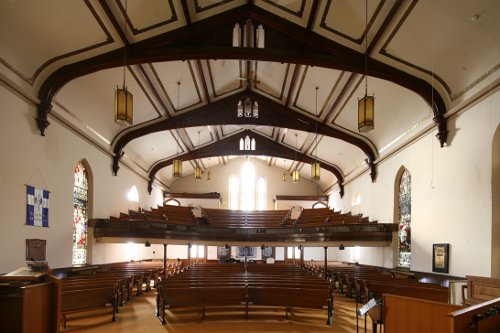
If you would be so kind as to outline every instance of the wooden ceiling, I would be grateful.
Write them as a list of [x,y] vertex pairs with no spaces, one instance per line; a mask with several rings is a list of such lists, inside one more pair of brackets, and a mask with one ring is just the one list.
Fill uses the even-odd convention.
[[[180,154],[184,162],[185,177],[192,176],[196,164],[206,170],[208,157],[212,167],[222,166],[233,156],[257,155],[274,167],[291,171],[297,166],[308,179],[309,164],[317,158],[324,172],[319,184],[324,191],[335,189],[342,191],[344,182],[367,171],[375,181],[377,162],[432,129],[437,135],[436,145],[446,145],[448,137],[447,118],[451,110],[458,108],[498,79],[500,52],[499,40],[500,2],[493,0],[370,0],[366,1],[352,0],[262,0],[256,1],[234,0],[123,0],[45,1],[5,1],[0,4],[0,78],[2,83],[13,88],[38,105],[37,123],[42,135],[50,135],[49,123],[54,119],[67,125],[110,154],[116,174],[121,164],[125,164],[146,178],[168,189],[173,180],[170,169],[172,159]],[[115,87],[122,84],[124,67],[128,89],[134,94],[134,124],[128,128],[120,127],[113,122],[113,96]],[[265,30],[265,47],[232,47],[233,27],[237,23],[243,26],[248,19]],[[357,99],[365,94],[365,82],[369,93],[376,96],[375,130],[367,133],[357,132]],[[237,117],[237,102],[246,98],[259,103],[259,118]],[[251,152],[240,152],[237,143],[246,134],[256,139],[257,150]]]

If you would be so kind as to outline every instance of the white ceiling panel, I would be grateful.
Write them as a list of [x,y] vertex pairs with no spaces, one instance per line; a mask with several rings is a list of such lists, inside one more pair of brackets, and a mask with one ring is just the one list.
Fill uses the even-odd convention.
[[331,164],[337,165],[345,173],[347,173],[358,167],[364,160],[367,156],[359,149],[353,149],[352,145],[340,140],[330,137],[324,136],[319,141],[318,148],[315,152],[320,160],[324,160]]
[[176,112],[194,107],[199,105],[203,102],[202,97],[202,93],[198,85],[196,72],[193,67],[193,63],[189,61],[171,61],[171,62],[152,63],[154,74],[160,84],[160,88],[162,99],[166,99],[168,103]]
[[100,20],[91,10],[84,1],[30,0],[22,1],[0,1],[0,61],[28,83],[33,83],[40,71],[51,62],[66,57],[91,49],[96,48],[111,42],[111,36]]
[[160,160],[167,158],[171,158],[182,152],[182,148],[178,148],[175,144],[171,143],[176,141],[169,130],[150,134],[136,139],[131,142],[124,151],[131,158],[135,159],[137,163],[144,166],[147,171],[150,167],[150,166]]
[[[114,93],[117,86],[121,87],[123,80],[123,68],[114,68],[93,73],[72,81],[63,87],[56,96],[57,101],[84,123],[92,128],[109,141],[125,128],[114,123]],[[127,69],[126,80],[126,84],[129,91],[134,95],[134,125],[158,118],[160,114],[153,106],[141,87],[137,83]]]
[[[424,0],[417,3],[414,7],[410,7],[401,19],[404,23],[388,41],[385,51],[390,57],[402,63],[407,63],[411,66],[431,72],[445,81],[450,90],[450,97],[454,99],[477,81],[482,79],[496,67],[500,65],[500,2],[496,0],[466,1],[443,0]],[[428,24],[422,24],[423,20]]]
[[209,79],[211,83],[213,95],[216,98],[233,91],[243,88],[244,84],[243,78],[245,78],[243,71],[242,62],[238,60],[210,60],[205,63],[209,70]]
[[[368,78],[368,95],[375,94],[375,129],[363,135],[370,139],[379,150],[390,143],[408,130],[416,130],[415,126],[421,126],[429,124],[432,120],[430,106],[419,96],[409,90],[388,81],[372,78]],[[343,106],[342,110],[335,120],[335,124],[343,127],[355,133],[358,133],[357,124],[357,112],[358,98],[362,98],[365,94],[365,82],[363,78],[358,87],[351,96],[347,103]]]

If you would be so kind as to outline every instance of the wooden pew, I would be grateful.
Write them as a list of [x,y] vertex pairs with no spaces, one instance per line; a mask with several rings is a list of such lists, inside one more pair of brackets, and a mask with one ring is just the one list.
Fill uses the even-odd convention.
[[384,333],[398,333],[402,332],[409,333],[446,333],[450,332],[451,326],[449,320],[447,320],[446,315],[461,308],[460,306],[426,300],[386,294],[383,300],[383,311]]
[[279,287],[271,286],[255,286],[249,285],[247,291],[247,304],[253,305],[276,306],[285,306],[286,318],[288,320],[288,314],[292,307],[313,308],[327,309],[327,325],[331,325],[333,322],[333,298],[331,289],[321,288],[312,288],[307,285],[295,288],[281,285]]
[[500,329],[500,298],[495,299],[484,302],[447,314],[447,316],[451,322],[451,328],[450,333],[472,332],[477,333],[497,333]]
[[[312,308],[326,308],[328,312],[327,324],[331,324],[333,312],[333,297],[330,283],[311,276],[306,272],[295,267],[284,265],[269,266],[265,265],[248,265],[246,275],[241,265],[200,264],[195,266],[181,274],[168,278],[160,283],[158,287],[157,306],[157,315],[163,323],[165,323],[164,310],[167,305],[188,306],[190,296],[194,298],[190,304],[194,306],[229,305],[236,305],[241,304],[245,305],[245,314],[248,315],[248,305],[263,305],[282,306],[286,308],[286,315],[288,315],[289,309],[294,306]],[[221,293],[225,293],[226,289],[217,291],[219,287],[244,289],[244,296],[236,299],[224,296],[220,303],[217,299]],[[210,301],[199,300],[199,293],[193,292],[193,288],[198,288],[210,290],[210,295],[206,296]],[[181,296],[171,294],[183,292],[182,301],[177,298]],[[175,303],[171,297],[175,297]]]
[[500,297],[500,279],[496,278],[483,277],[477,276],[471,276],[466,276],[467,282],[467,297],[463,299],[465,299],[465,305],[474,305]]
[[[63,289],[63,280],[52,276],[47,277],[55,286],[56,302],[55,307],[57,316],[65,329],[66,327],[66,315],[70,313],[85,311],[101,308],[112,308],[112,321],[116,321],[117,304],[117,285],[106,282],[100,287],[93,285],[87,288],[84,283],[79,287],[69,288]],[[58,323],[57,330],[59,333],[60,327]]]
[[165,312],[166,308],[187,306],[192,307],[202,307],[202,319],[205,319],[205,310],[206,306],[240,305],[245,303],[245,286],[243,285],[226,287],[222,286],[184,287],[175,287],[171,288],[160,283],[158,290],[157,307],[157,314],[162,324],[166,324]]
[[112,321],[116,320],[117,305],[116,296],[116,287],[101,287],[99,288],[68,290],[63,290],[61,293],[61,308],[60,313],[62,317],[62,323],[64,328],[66,328],[66,315],[70,313],[90,310],[107,307],[112,307]]

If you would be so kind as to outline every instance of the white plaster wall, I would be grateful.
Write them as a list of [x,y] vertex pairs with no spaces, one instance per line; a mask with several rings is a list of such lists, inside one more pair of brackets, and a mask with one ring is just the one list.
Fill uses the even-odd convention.
[[[412,180],[412,270],[427,272],[432,272],[432,243],[450,243],[450,275],[463,276],[467,274],[489,276],[491,272],[491,233],[492,209],[491,186],[491,146],[494,132],[500,121],[500,92],[496,93],[473,106],[467,111],[449,120],[449,146],[440,148],[434,132],[423,137],[404,150],[387,159],[378,165],[378,175],[375,183],[371,183],[368,173],[346,185],[344,198],[340,199],[337,193],[332,196],[333,205],[349,212],[352,198],[357,192],[362,196],[360,211],[374,220],[385,223],[393,223],[394,191],[395,177],[400,167],[404,166],[411,172]],[[392,256],[390,248],[372,249],[366,248],[361,251],[360,263],[392,267]],[[339,259],[347,256],[347,252],[338,254]],[[337,256],[332,253],[332,259]]]
[[[221,209],[228,209],[228,180],[231,175],[235,175],[239,176],[242,164],[247,160],[244,158],[235,158],[224,165],[212,166],[211,169],[212,180],[210,182],[204,181],[196,181],[193,176],[184,177],[174,182],[169,190],[172,192],[203,193],[210,192],[218,192],[222,195]],[[267,180],[267,209],[272,210],[275,206],[273,200],[276,195],[284,194],[291,195],[318,195],[318,186],[309,180],[305,179],[301,179],[299,184],[294,184],[290,181],[286,182],[282,182],[281,173],[279,169],[269,166],[262,160],[258,158],[249,157],[249,160],[254,164],[256,171],[256,179],[262,176]]]
[[[127,193],[133,184],[137,186],[141,205],[151,205],[157,201],[161,202],[161,192],[156,188],[151,196],[146,194],[147,184],[145,180],[125,167],[121,168],[117,177],[113,177],[111,170],[112,158],[107,155],[60,124],[49,116],[50,125],[44,138],[40,135],[36,126],[36,109],[11,91],[0,85],[0,111],[3,117],[0,126],[2,137],[0,141],[0,155],[2,159],[0,166],[0,209],[2,216],[0,223],[0,273],[6,273],[23,266],[25,262],[25,239],[47,239],[47,259],[51,267],[71,266],[72,232],[72,213],[73,169],[77,162],[83,159],[88,161],[93,177],[93,203],[90,217],[104,217],[117,214],[128,209]],[[50,191],[49,214],[49,228],[26,226],[26,183],[38,187],[42,187]],[[101,259],[107,256],[94,251],[93,255]]]

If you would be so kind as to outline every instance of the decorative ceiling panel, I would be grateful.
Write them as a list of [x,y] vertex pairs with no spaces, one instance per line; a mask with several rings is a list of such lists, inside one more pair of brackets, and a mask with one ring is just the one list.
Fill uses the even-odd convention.
[[307,0],[260,0],[255,2],[256,5],[274,14],[287,19],[294,23],[304,27],[307,26],[308,21],[313,1]]
[[175,144],[175,140],[170,131],[163,131],[146,135],[134,140],[128,145],[124,151],[129,157],[133,159],[147,170],[155,163],[160,160],[173,157],[178,153],[182,153],[182,149],[177,147]]
[[[293,104],[293,108],[309,114],[309,115],[322,117],[325,110],[325,105],[330,104],[331,97],[335,94],[339,94],[335,90],[340,88],[337,83],[341,77],[342,72],[336,70],[317,67],[303,67],[297,88],[297,92],[294,97]],[[316,110],[316,86],[318,88],[317,112]]]
[[360,0],[327,0],[321,2],[319,12],[318,18],[315,23],[314,30],[320,34],[330,39],[346,44],[360,52],[364,52],[365,48],[365,38],[368,32],[368,40],[371,41],[382,24],[386,16],[394,4],[395,0],[368,0],[368,12],[364,1]]
[[214,139],[211,133],[207,128],[206,126],[201,126],[197,127],[194,127],[186,128],[186,131],[188,135],[191,142],[192,147],[196,149],[209,143],[213,143]]
[[234,92],[243,88],[245,79],[243,74],[242,63],[238,60],[223,60],[207,60],[204,64],[208,67],[209,73],[209,78],[212,89],[212,93],[215,99],[229,93]]
[[175,22],[178,18],[178,14],[172,0],[162,0],[132,1],[127,1],[127,12],[125,13],[125,9],[121,1],[117,0],[116,2],[122,13],[122,15],[126,14],[128,25],[134,35],[140,34],[152,29],[154,29]]
[[[243,129],[239,126],[235,125],[223,125],[225,126],[221,126],[222,130],[222,135],[225,137],[235,133],[242,130]],[[236,112],[236,106],[235,108],[235,114]]]
[[255,90],[267,96],[281,101],[284,97],[286,88],[295,65],[281,63],[260,61],[256,63],[255,70],[255,84],[254,86]]
[[190,16],[192,23],[209,17],[239,6],[246,4],[247,0],[193,0],[191,1],[187,1]]
[[202,92],[197,79],[197,73],[194,69],[193,61],[172,61],[168,62],[155,63],[151,65],[156,80],[160,85],[160,95],[162,99],[167,101],[169,106],[176,112],[183,111],[194,107],[199,106],[203,103]]
[[[123,80],[123,68],[114,68],[93,73],[72,81],[63,87],[56,96],[57,101],[66,109],[76,116],[82,122],[111,142],[115,136],[125,128],[114,123],[114,93],[117,86],[121,87]],[[126,72],[126,83],[129,92],[133,93],[134,101],[134,117],[133,124],[135,125],[155,119],[160,116],[159,110],[155,109],[144,87],[137,82],[128,69]]]
[[89,1],[64,1],[48,0],[44,1],[32,0],[24,1],[0,1],[0,8],[1,17],[0,24],[0,62],[16,75],[29,84],[33,84],[42,70],[55,61],[98,48],[113,42],[111,35],[98,15],[93,9]]
[[[182,14],[182,8],[178,0],[142,0],[126,1],[127,7],[125,10],[125,1],[121,0],[115,0],[108,3],[117,23],[119,24],[120,30],[125,31],[130,42],[135,42],[163,33],[173,30],[180,27],[185,26],[186,22]],[[123,18],[126,17],[126,26],[124,25]]]
[[[412,131],[421,126],[430,124],[432,120],[432,114],[429,105],[421,98],[408,90],[388,81],[372,78],[368,78],[368,95],[375,94],[375,129],[363,135],[372,141],[379,150],[398,138],[403,133],[408,130]],[[345,104],[335,120],[335,124],[341,126],[354,133],[358,133],[357,126],[357,110],[358,98],[362,98],[365,94],[365,81],[362,77],[357,88]]]
[[264,135],[265,136],[269,137],[270,139],[274,139],[274,137],[276,130],[274,127],[266,126],[259,126],[254,129],[255,131],[256,132]]
[[353,147],[344,141],[324,136],[319,141],[317,150],[313,153],[318,156],[319,159],[327,162],[333,165],[337,165],[344,173],[348,173],[358,167],[363,162],[366,157],[364,153],[359,149],[353,149]]
[[366,30],[367,22],[366,16],[368,16],[368,22],[372,22],[374,15],[379,12],[385,0],[377,1],[368,1],[368,13],[364,1],[340,0],[342,1],[327,0],[326,2],[325,9],[321,18],[320,26],[325,29],[334,34],[347,39],[355,43],[360,44],[364,41],[365,36],[370,27]]
[[[498,37],[500,29],[500,2],[495,0],[488,0],[468,2],[450,0],[429,1],[413,1],[400,19],[398,26],[384,44],[380,53],[393,60],[427,74],[427,79],[432,76],[442,84],[448,91],[449,97],[453,100],[479,83],[499,68],[500,60],[500,43]],[[423,20],[429,24],[422,24]]]

